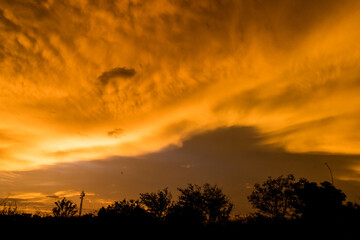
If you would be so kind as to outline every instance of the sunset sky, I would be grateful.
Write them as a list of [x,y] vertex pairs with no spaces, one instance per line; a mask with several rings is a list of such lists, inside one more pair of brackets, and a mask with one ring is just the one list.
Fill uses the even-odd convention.
[[78,204],[80,191],[85,190],[84,210],[91,212],[116,200],[138,198],[140,192],[154,192],[167,186],[176,198],[176,188],[191,183],[202,184],[206,182],[219,185],[235,205],[235,213],[246,213],[251,210],[246,198],[250,193],[254,183],[263,181],[269,176],[293,173],[296,178],[305,177],[316,182],[331,181],[329,170],[324,163],[328,163],[334,173],[334,185],[345,192],[349,201],[360,201],[360,1],[334,0],[226,0],[222,1],[160,0],[133,1],[49,0],[0,0],[0,198],[16,199],[18,207],[24,210],[36,209],[42,211],[51,209],[53,202],[63,197],[71,198]]

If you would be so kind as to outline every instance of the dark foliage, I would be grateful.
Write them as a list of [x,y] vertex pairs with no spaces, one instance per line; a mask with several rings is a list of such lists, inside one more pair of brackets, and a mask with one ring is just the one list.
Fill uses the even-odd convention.
[[70,217],[74,216],[77,212],[77,206],[70,200],[65,199],[67,198],[62,198],[64,199],[55,202],[55,206],[56,205],[52,210],[55,217]]
[[110,223],[114,223],[116,222],[124,226],[130,227],[128,225],[139,224],[149,224],[155,221],[154,220],[149,212],[146,211],[140,204],[139,200],[127,200],[125,199],[121,201],[117,201],[113,204],[107,206],[106,208],[102,207],[98,212],[98,221]]
[[[53,211],[53,216],[44,217],[28,214],[22,214],[16,211],[16,205],[7,203],[4,211],[0,213],[0,224],[46,224],[49,230],[53,225],[56,230],[58,225],[75,225],[82,229],[80,225],[89,226],[94,225],[93,231],[102,225],[120,232],[122,236],[146,237],[152,235],[159,237],[170,238],[176,237],[183,238],[191,236],[198,237],[231,237],[241,233],[250,233],[255,237],[260,237],[262,233],[271,234],[286,230],[293,231],[301,229],[298,233],[303,232],[303,226],[316,226],[321,225],[330,226],[336,224],[349,226],[360,223],[360,205],[356,203],[346,202],[346,195],[329,182],[315,183],[302,178],[297,180],[291,175],[274,178],[269,177],[264,183],[255,184],[253,192],[248,198],[256,211],[247,217],[230,218],[233,206],[228,197],[215,185],[205,184],[201,186],[194,184],[189,184],[184,188],[178,188],[179,194],[176,201],[172,201],[171,193],[166,188],[154,193],[140,193],[140,200],[129,200],[123,199],[100,209],[97,214],[93,215],[76,216],[76,205],[65,198],[56,202]],[[260,227],[268,230],[263,232],[256,230]]]
[[194,208],[187,206],[183,206],[176,204],[169,209],[169,212],[167,216],[166,215],[166,220],[169,224],[173,225],[190,226],[198,226],[202,225],[205,221],[205,217],[202,212],[201,212],[195,208]]
[[162,218],[166,215],[169,208],[171,204],[172,195],[171,194],[166,187],[165,189],[161,190],[156,193],[140,193],[140,201],[147,209],[147,211],[154,215],[154,217],[161,219]]
[[298,183],[294,185],[294,190],[297,197],[296,210],[300,216],[301,220],[307,222],[314,222],[312,223],[321,222],[326,223],[324,222],[334,223],[340,219],[344,213],[343,210],[344,206],[343,203],[346,199],[346,195],[340,190],[334,187],[331,183],[327,182],[323,182],[319,185],[314,182],[309,182],[305,179],[301,179]]
[[279,220],[291,218],[295,217],[296,213],[295,204],[296,206],[297,197],[295,194],[294,183],[295,185],[295,179],[293,175],[289,175],[286,177],[281,176],[274,179],[270,177],[262,184],[258,184],[258,183],[254,185],[254,190],[248,199],[253,206],[258,212],[261,216]]
[[334,224],[343,223],[345,219],[353,219],[360,218],[359,205],[350,203],[344,204],[346,196],[342,191],[330,183],[325,181],[319,184],[315,182],[310,182],[302,177],[297,182],[292,174],[285,177],[281,176],[275,179],[270,177],[262,184],[255,184],[253,193],[248,198],[257,212],[247,218],[247,222],[270,223],[268,222],[281,223],[288,222],[314,224]]
[[187,213],[181,215],[187,215],[191,212],[192,215],[197,216],[196,219],[198,221],[212,223],[224,222],[228,220],[233,207],[233,205],[228,198],[222,191],[221,189],[216,186],[212,186],[209,184],[204,184],[202,187],[195,184],[188,184],[187,188],[177,188],[180,192],[179,198],[174,209],[177,211],[181,210]]

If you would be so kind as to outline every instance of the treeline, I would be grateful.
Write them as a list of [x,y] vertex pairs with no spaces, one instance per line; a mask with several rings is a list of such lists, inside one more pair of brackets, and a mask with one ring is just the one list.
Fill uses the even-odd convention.
[[54,203],[53,216],[42,217],[35,215],[26,215],[17,213],[9,208],[4,207],[0,215],[1,221],[36,223],[87,223],[91,224],[106,223],[118,223],[121,227],[140,226],[182,227],[203,228],[210,228],[225,227],[232,228],[246,225],[267,224],[288,224],[292,225],[305,224],[348,224],[360,223],[360,205],[352,202],[346,202],[346,195],[332,184],[326,181],[321,183],[311,182],[304,178],[296,179],[292,174],[285,176],[280,176],[276,178],[269,177],[262,183],[255,184],[252,193],[247,197],[254,209],[254,213],[240,217],[233,217],[232,212],[234,205],[217,185],[204,184],[204,185],[189,184],[184,188],[178,188],[179,193],[175,201],[167,188],[155,192],[139,194],[139,199],[133,200],[120,200],[98,210],[96,214],[88,214],[78,217],[78,206],[65,198]]

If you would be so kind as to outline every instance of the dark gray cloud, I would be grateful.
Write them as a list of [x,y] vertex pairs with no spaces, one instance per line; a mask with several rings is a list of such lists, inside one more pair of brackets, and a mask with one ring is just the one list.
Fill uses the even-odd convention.
[[107,85],[110,80],[116,78],[124,78],[122,79],[132,78],[136,73],[136,71],[134,69],[130,68],[129,69],[124,67],[118,67],[102,73],[98,78],[103,85]]
[[341,180],[341,176],[359,179],[360,175],[351,168],[360,162],[360,155],[350,155],[315,153],[288,153],[280,146],[264,144],[265,136],[259,133],[255,127],[235,127],[220,128],[185,139],[181,147],[175,146],[170,146],[160,151],[135,157],[123,157],[115,156],[98,161],[66,163],[51,166],[41,169],[14,173],[11,184],[7,181],[0,184],[1,189],[6,192],[23,192],[36,190],[47,196],[52,196],[54,192],[66,189],[72,189],[79,192],[83,189],[88,192],[96,193],[91,200],[105,199],[138,198],[138,193],[153,191],[166,187],[176,196],[176,188],[191,183],[201,184],[207,182],[221,186],[235,204],[237,212],[247,212],[251,209],[246,197],[252,192],[250,188],[254,183],[263,181],[269,176],[277,176],[293,173],[296,178],[304,177],[310,180],[319,182],[331,179],[328,169],[323,163],[327,162],[331,167],[334,175],[336,187],[344,190],[350,201],[356,200],[359,196],[356,190],[360,186],[358,182]]

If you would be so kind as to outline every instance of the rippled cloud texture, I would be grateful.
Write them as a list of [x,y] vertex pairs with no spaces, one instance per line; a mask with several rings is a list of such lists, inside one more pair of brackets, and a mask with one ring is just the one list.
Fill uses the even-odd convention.
[[[133,156],[158,151],[169,145],[181,146],[183,141],[196,134],[231,126],[251,126],[262,135],[262,144],[271,144],[291,153],[320,152],[330,154],[351,154],[355,156],[360,153],[360,105],[360,27],[360,2],[327,0],[261,1],[197,1],[175,0],[139,1],[103,1],[1,0],[0,8],[0,171],[30,170],[58,163],[104,159],[114,156]],[[360,170],[360,165],[352,164],[352,170]]]

